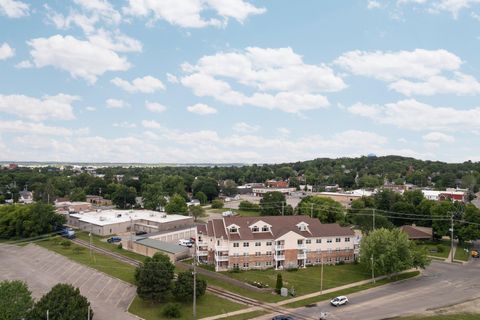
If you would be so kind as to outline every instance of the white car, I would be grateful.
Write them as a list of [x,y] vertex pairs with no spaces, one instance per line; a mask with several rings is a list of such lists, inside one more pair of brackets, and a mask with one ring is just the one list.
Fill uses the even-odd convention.
[[192,244],[190,240],[184,239],[180,239],[178,242],[179,245],[188,247],[192,247]]
[[330,303],[334,306],[338,307],[339,306],[344,305],[348,303],[348,298],[345,296],[338,296],[330,301]]

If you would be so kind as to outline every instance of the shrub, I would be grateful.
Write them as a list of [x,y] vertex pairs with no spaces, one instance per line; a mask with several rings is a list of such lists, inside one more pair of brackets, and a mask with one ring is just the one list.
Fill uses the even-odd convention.
[[123,249],[122,243],[119,243],[117,246],[118,249]]
[[444,252],[444,247],[440,245],[437,245],[436,248],[438,253],[440,253]]
[[239,209],[245,211],[258,211],[260,210],[260,206],[257,204],[247,201],[243,200],[245,201],[241,201],[239,205]]
[[77,254],[81,254],[84,250],[84,248],[76,246],[75,248],[74,246],[73,253],[79,255]]
[[275,290],[277,294],[280,294],[281,290],[281,289],[283,286],[283,281],[282,276],[281,274],[277,274],[277,277]]
[[214,199],[216,200],[212,200],[211,207],[213,209],[218,209],[223,208],[224,204],[222,200],[218,199]]
[[181,312],[180,305],[176,303],[170,303],[166,304],[163,311],[163,315],[168,318],[180,318],[181,316]]
[[338,262],[338,265],[344,265],[345,263],[346,262],[342,260]]
[[232,270],[231,271],[231,272],[236,273],[240,273],[241,272],[241,268],[240,270],[239,266],[234,266]]
[[71,241],[67,240],[62,240],[60,243],[60,245],[64,247],[65,248],[69,248],[71,245]]

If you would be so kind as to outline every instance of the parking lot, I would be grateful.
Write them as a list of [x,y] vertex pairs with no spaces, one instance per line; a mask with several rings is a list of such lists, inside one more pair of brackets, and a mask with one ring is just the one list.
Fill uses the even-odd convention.
[[72,261],[62,256],[35,245],[31,244],[24,247],[5,245],[0,245],[0,280],[14,280],[18,279],[27,282],[34,298],[37,299],[50,290],[51,287],[58,283],[69,283],[79,288],[81,292],[91,303],[95,314],[94,319],[99,320],[115,319],[126,320],[138,319],[136,317],[125,312],[136,294],[136,287],[132,285]]

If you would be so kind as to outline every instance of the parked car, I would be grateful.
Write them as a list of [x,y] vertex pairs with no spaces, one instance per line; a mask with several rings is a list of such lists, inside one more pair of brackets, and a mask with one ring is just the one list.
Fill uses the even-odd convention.
[[279,315],[274,317],[273,316],[272,320],[294,320],[294,318],[290,316],[284,315]]
[[348,298],[345,296],[338,296],[330,301],[330,302],[333,306],[340,307],[338,306],[344,305],[348,303]]
[[147,232],[145,231],[138,231],[134,234],[138,236],[141,235],[147,234]]
[[108,244],[109,243],[121,242],[122,239],[120,237],[114,236],[107,239]]
[[192,247],[192,244],[190,240],[184,239],[180,239],[178,242],[179,245],[188,247]]

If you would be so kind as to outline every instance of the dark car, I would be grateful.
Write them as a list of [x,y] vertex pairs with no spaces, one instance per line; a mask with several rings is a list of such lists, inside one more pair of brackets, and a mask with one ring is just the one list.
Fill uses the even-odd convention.
[[140,235],[144,235],[148,233],[145,231],[138,231],[135,233],[138,237]]
[[111,237],[107,239],[107,242],[110,243],[121,242],[122,239],[119,237],[113,236],[115,237]]
[[279,315],[274,317],[273,316],[272,320],[294,320],[294,318],[290,316],[284,315]]

